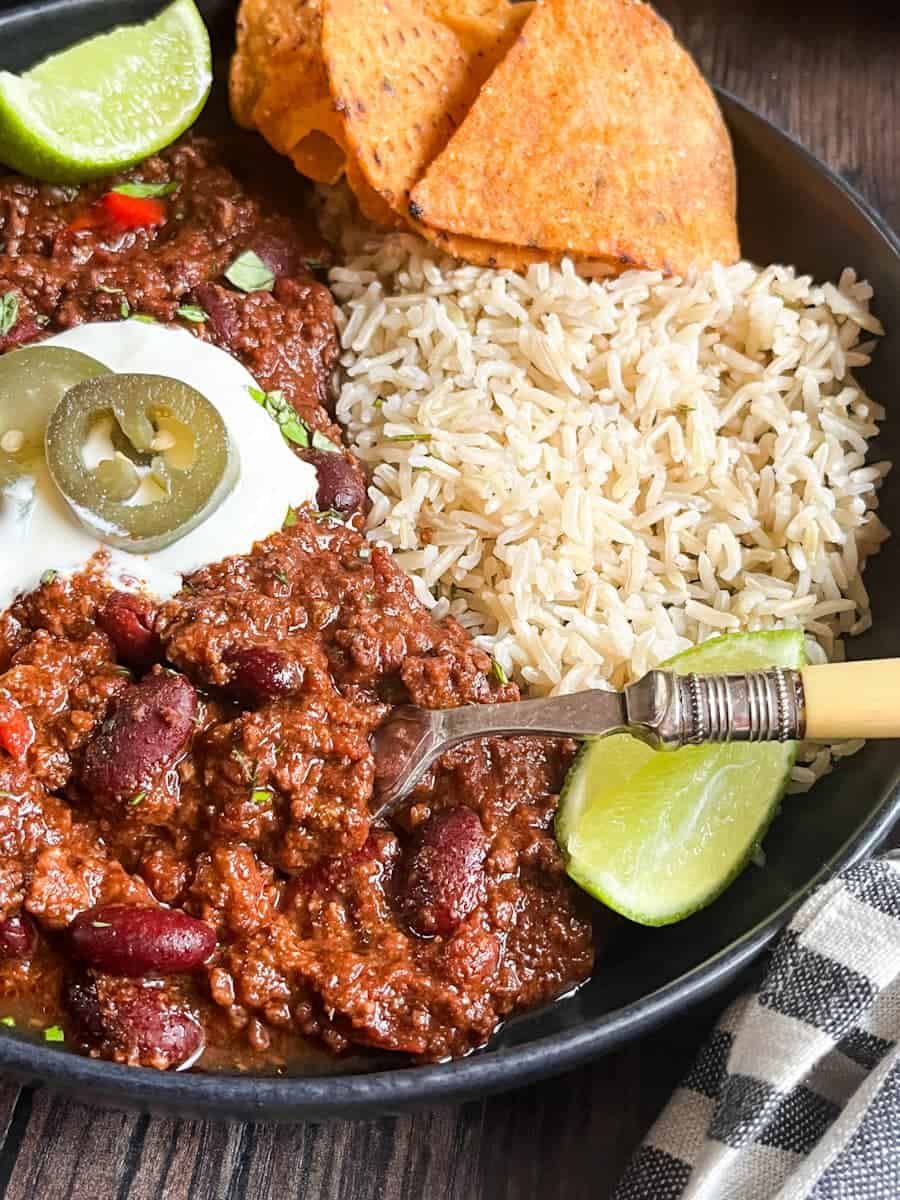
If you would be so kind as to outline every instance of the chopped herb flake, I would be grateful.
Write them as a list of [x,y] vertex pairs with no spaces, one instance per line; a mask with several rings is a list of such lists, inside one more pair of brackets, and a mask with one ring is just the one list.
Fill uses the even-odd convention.
[[16,1022],[14,1017],[7,1015],[0,1018],[0,1024],[8,1028],[16,1028]]
[[208,315],[204,309],[197,305],[181,305],[176,310],[176,315],[192,323],[205,323],[208,319]]
[[60,1026],[56,1025],[47,1026],[43,1031],[43,1037],[46,1042],[55,1043],[62,1043],[65,1039],[64,1031]]
[[493,658],[491,669],[494,676],[500,684],[505,684],[509,682],[507,674],[500,662]]
[[299,418],[282,392],[277,390],[267,393],[257,388],[248,386],[248,391],[254,401],[261,406],[278,425],[285,440],[305,448],[309,447],[310,443],[309,429],[303,421]]
[[149,314],[135,313],[130,319],[140,322],[150,324],[154,324],[158,323],[156,318]]
[[254,788],[251,794],[251,799],[253,803],[260,805],[270,803],[273,794],[269,788]]
[[379,409],[383,406],[385,401],[383,397],[377,397],[373,402],[373,408]]
[[287,575],[282,569],[278,569],[273,572],[276,579],[278,579],[282,584],[286,585],[290,582]]
[[40,576],[40,584],[44,587],[53,583],[57,576],[57,571],[54,569],[48,569]]
[[143,198],[160,197],[170,195],[178,191],[180,186],[179,182],[152,183],[140,181],[132,181],[117,186],[111,189],[113,192],[130,197]]
[[283,529],[294,527],[297,523],[298,520],[296,511],[292,508],[288,508],[286,515],[283,522]]
[[116,666],[115,669],[116,673],[124,677],[131,678],[131,673],[130,669],[124,666]]
[[13,327],[16,323],[18,316],[18,299],[15,293],[9,292],[0,297],[0,336],[6,335]]
[[326,261],[311,257],[307,257],[303,259],[304,265],[309,271],[325,269],[329,265]]
[[335,453],[339,452],[339,447],[332,441],[317,430],[313,430],[311,434],[311,447],[321,450]]
[[122,319],[128,319],[130,315],[130,306],[127,299],[122,299],[120,306],[120,315]]
[[261,291],[272,292],[276,278],[272,271],[254,251],[248,250],[239,255],[224,272],[225,277],[235,288],[248,293]]
[[106,294],[115,295],[124,295],[124,289],[101,284],[97,285],[97,290]]
[[314,511],[312,515],[317,519],[335,521],[340,523],[344,523],[344,517],[342,513],[334,509],[326,509],[328,510]]
[[146,799],[148,792],[144,790],[134,795],[128,802],[129,806],[136,806],[141,804]]
[[398,443],[424,441],[430,440],[430,434],[423,433],[419,434],[404,434],[387,437],[386,441]]

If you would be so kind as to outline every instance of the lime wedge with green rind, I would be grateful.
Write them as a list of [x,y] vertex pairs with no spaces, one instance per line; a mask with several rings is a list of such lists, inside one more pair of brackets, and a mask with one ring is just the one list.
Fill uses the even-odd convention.
[[174,141],[196,119],[207,98],[212,82],[211,53],[208,31],[193,0],[177,0],[144,25],[124,26],[80,43],[47,59],[22,76],[0,71],[0,162],[16,170],[51,183],[79,183],[130,166]]
[[[713,901],[744,868],[768,827],[789,782],[796,753],[796,743],[703,745],[675,751],[655,751],[627,734],[588,741],[571,768],[560,799],[555,831],[569,876],[596,899],[637,923],[656,927],[681,920]],[[728,635],[716,638],[674,657],[663,666],[679,673],[737,673],[775,666],[800,667],[805,663],[804,638],[800,630]]]

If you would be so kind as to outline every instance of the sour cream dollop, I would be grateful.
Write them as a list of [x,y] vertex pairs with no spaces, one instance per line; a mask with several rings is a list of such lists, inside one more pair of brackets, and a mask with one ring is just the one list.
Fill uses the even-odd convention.
[[152,554],[133,554],[104,546],[82,526],[55,486],[43,461],[30,476],[23,476],[0,495],[0,608],[6,608],[19,594],[36,588],[47,571],[68,575],[80,570],[99,549],[108,553],[107,573],[115,585],[130,590],[143,588],[163,599],[179,591],[183,576],[203,566],[232,555],[246,553],[256,541],[281,528],[288,508],[315,501],[317,486],[315,469],[291,452],[274,421],[252,399],[248,390],[258,386],[251,374],[230,355],[182,330],[132,320],[115,323],[87,323],[45,340],[42,345],[67,347],[90,356],[116,372],[159,374],[179,379],[204,395],[219,411],[240,453],[240,478],[229,495],[209,518],[174,544]]

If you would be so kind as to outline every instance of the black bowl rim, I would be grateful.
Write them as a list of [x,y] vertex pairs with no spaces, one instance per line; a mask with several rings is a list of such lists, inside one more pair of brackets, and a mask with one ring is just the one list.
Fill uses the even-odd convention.
[[[769,916],[710,959],[637,1001],[571,1028],[514,1047],[487,1050],[450,1062],[359,1074],[273,1076],[160,1072],[85,1058],[13,1037],[0,1036],[0,1069],[18,1078],[56,1084],[88,1100],[95,1095],[107,1101],[173,1111],[195,1111],[210,1116],[282,1119],[367,1116],[460,1100],[523,1085],[563,1072],[647,1032],[724,987],[769,943],[811,892],[837,871],[874,851],[900,815],[900,785],[885,795],[880,804],[808,883]],[[887,252],[900,259],[900,240],[887,223],[855,189],[793,137],[722,88],[715,89],[723,107],[767,128],[844,196],[881,235]],[[81,7],[79,0],[26,3],[0,16],[0,31],[11,18],[33,17],[46,20]]]

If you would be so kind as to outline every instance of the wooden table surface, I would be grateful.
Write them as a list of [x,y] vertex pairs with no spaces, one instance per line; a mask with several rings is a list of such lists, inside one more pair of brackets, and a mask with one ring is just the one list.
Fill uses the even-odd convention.
[[[518,1092],[412,1117],[323,1125],[271,1126],[182,1121],[94,1110],[40,1090],[21,1090],[0,1081],[0,1200],[435,1200],[604,1200],[721,1005],[721,999],[632,1047],[561,1078]],[[861,0],[856,6],[829,0],[660,0],[659,6],[710,76],[799,138],[865,195],[895,228],[900,228],[900,24],[894,0]]]

